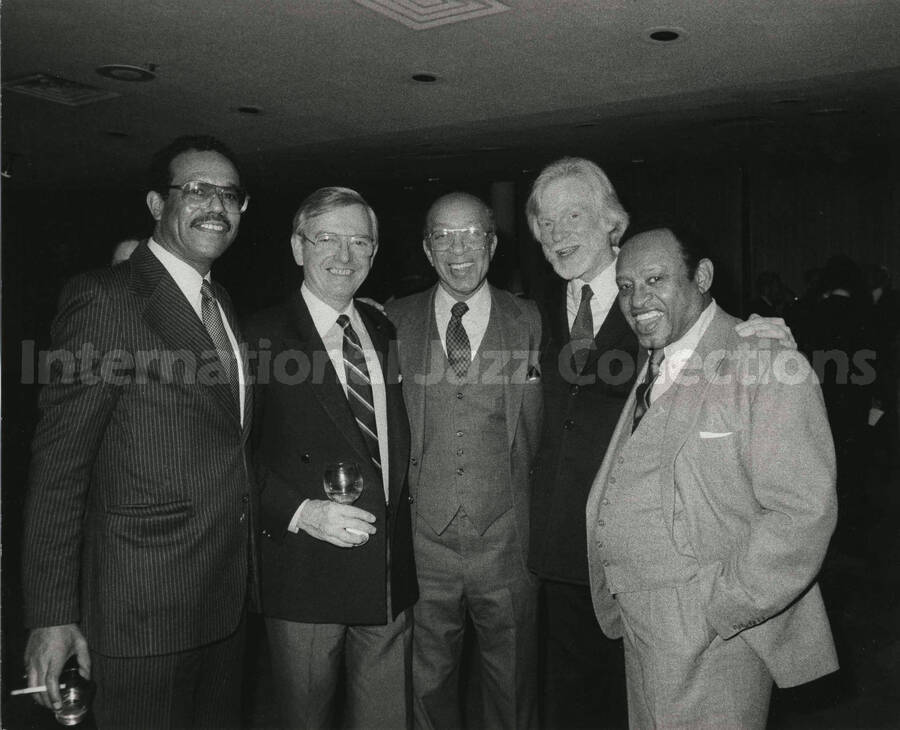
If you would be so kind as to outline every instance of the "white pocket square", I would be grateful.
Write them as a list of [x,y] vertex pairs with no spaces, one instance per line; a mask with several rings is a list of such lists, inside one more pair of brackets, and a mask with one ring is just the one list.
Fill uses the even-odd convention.
[[723,438],[729,436],[733,434],[733,432],[718,432],[700,431],[698,436],[702,439],[712,439]]

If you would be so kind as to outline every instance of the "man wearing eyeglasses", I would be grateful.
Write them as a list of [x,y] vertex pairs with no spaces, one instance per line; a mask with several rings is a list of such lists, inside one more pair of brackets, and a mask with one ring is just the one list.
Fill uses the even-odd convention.
[[[409,450],[409,430],[397,371],[394,328],[379,311],[352,298],[370,271],[378,246],[377,220],[371,208],[356,191],[331,186],[317,190],[302,202],[294,218],[291,245],[295,261],[303,267],[304,281],[283,305],[255,315],[247,324],[248,341],[259,351],[254,438],[255,462],[260,493],[262,607],[266,620],[275,689],[284,728],[403,728],[411,726],[411,607],[417,596],[406,473]],[[355,504],[329,502],[323,487],[329,464],[355,462],[362,477],[363,489]]]
[[497,244],[492,212],[481,200],[465,193],[453,193],[437,199],[426,215],[423,248],[440,281],[433,289],[389,303],[387,311],[397,329],[412,441],[409,477],[416,510],[414,541],[421,598],[415,607],[413,650],[413,683],[416,728],[461,727],[459,671],[467,615],[474,626],[480,662],[481,716],[468,721],[474,726],[497,728],[528,728],[536,726],[536,583],[526,567],[529,505],[529,469],[539,434],[543,395],[536,359],[541,337],[540,317],[534,304],[488,285],[485,278]]
[[31,629],[25,655],[29,686],[47,685],[37,699],[44,706],[60,706],[59,672],[69,656],[76,656],[82,673],[97,682],[93,710],[99,728],[239,727],[244,627],[251,548],[250,482],[245,451],[250,424],[247,379],[238,348],[241,338],[227,292],[210,278],[210,267],[232,244],[247,202],[231,152],[219,141],[205,136],[176,139],[154,158],[147,204],[156,223],[153,236],[120,265],[80,276],[66,286],[52,330],[54,351],[61,354],[40,397],[41,419],[36,430],[25,518],[23,561],[26,623]]

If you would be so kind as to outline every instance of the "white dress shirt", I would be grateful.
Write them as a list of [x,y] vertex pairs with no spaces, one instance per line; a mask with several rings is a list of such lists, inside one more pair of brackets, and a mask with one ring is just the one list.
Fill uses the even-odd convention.
[[615,279],[615,259],[593,279],[588,281],[577,278],[570,280],[567,285],[566,305],[569,331],[571,330],[581,302],[582,286],[589,283],[593,292],[593,296],[590,302],[593,325],[593,334],[596,338],[597,333],[617,300],[618,290]]
[[[148,241],[148,247],[164,267],[173,279],[195,312],[202,323],[202,299],[201,288],[203,280],[211,282],[211,277],[209,273],[204,277],[191,266],[160,245],[151,237]],[[245,399],[245,385],[246,381],[241,353],[235,336],[223,309],[217,299],[217,304],[224,327],[238,366],[239,390],[239,403],[240,419],[242,426],[244,421]]]
[[[486,280],[478,290],[465,301],[469,308],[461,319],[470,343],[470,359],[474,357],[482,341],[488,325],[491,309],[491,295]],[[446,354],[446,330],[452,315],[451,308],[458,302],[442,286],[438,284],[434,302],[435,319],[442,346]]]

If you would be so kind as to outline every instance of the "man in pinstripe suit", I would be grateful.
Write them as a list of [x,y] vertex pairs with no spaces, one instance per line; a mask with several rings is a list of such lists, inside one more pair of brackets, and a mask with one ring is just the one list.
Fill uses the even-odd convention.
[[238,725],[245,606],[250,568],[250,485],[244,449],[249,429],[250,398],[239,350],[240,336],[227,292],[209,279],[210,266],[233,242],[247,201],[231,153],[215,138],[178,138],[155,157],[147,203],[156,224],[153,236],[119,266],[78,276],[65,288],[52,330],[54,351],[73,354],[56,362],[40,398],[41,418],[35,435],[25,519],[23,560],[25,619],[31,630],[25,655],[29,686],[47,684],[37,701],[46,706],[59,705],[58,677],[63,664],[74,654],[83,675],[91,675],[98,687],[93,707],[98,727],[234,727]]

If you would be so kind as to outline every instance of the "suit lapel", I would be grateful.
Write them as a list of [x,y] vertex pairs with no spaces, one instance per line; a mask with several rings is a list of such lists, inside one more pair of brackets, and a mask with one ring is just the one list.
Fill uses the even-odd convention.
[[[291,297],[289,307],[292,321],[299,339],[295,341],[285,340],[286,349],[296,349],[304,353],[311,367],[310,380],[313,384],[312,393],[339,431],[356,452],[359,459],[366,461],[370,460],[370,455],[348,404],[345,392],[301,294],[298,289]],[[321,384],[315,382],[320,373],[319,362],[325,364],[321,370],[322,380]]]
[[[137,294],[146,298],[143,316],[147,326],[162,339],[173,353],[190,352],[196,364],[194,376],[198,383],[207,367],[219,364],[209,359],[215,356],[215,348],[204,326],[178,286],[159,261],[146,245],[142,243],[131,256],[133,276],[132,285]],[[225,383],[206,383],[200,390],[207,394],[237,422],[238,414],[229,385]]]
[[522,377],[512,381],[521,371],[513,357],[514,352],[528,348],[528,332],[519,312],[515,310],[510,301],[504,297],[496,296],[494,287],[490,287],[492,302],[491,318],[496,314],[499,332],[500,351],[504,359],[503,380],[506,424],[508,436],[508,444],[512,445],[517,429],[524,393],[523,389],[525,372],[521,372]]
[[404,359],[408,365],[404,367],[407,380],[404,384],[404,394],[406,401],[411,433],[418,441],[410,446],[413,454],[421,454],[423,449],[422,440],[425,428],[426,383],[430,378],[430,369],[432,365],[432,324],[435,320],[434,303],[438,283],[423,298],[425,305],[415,309],[410,321],[410,336],[399,345],[408,349]]

